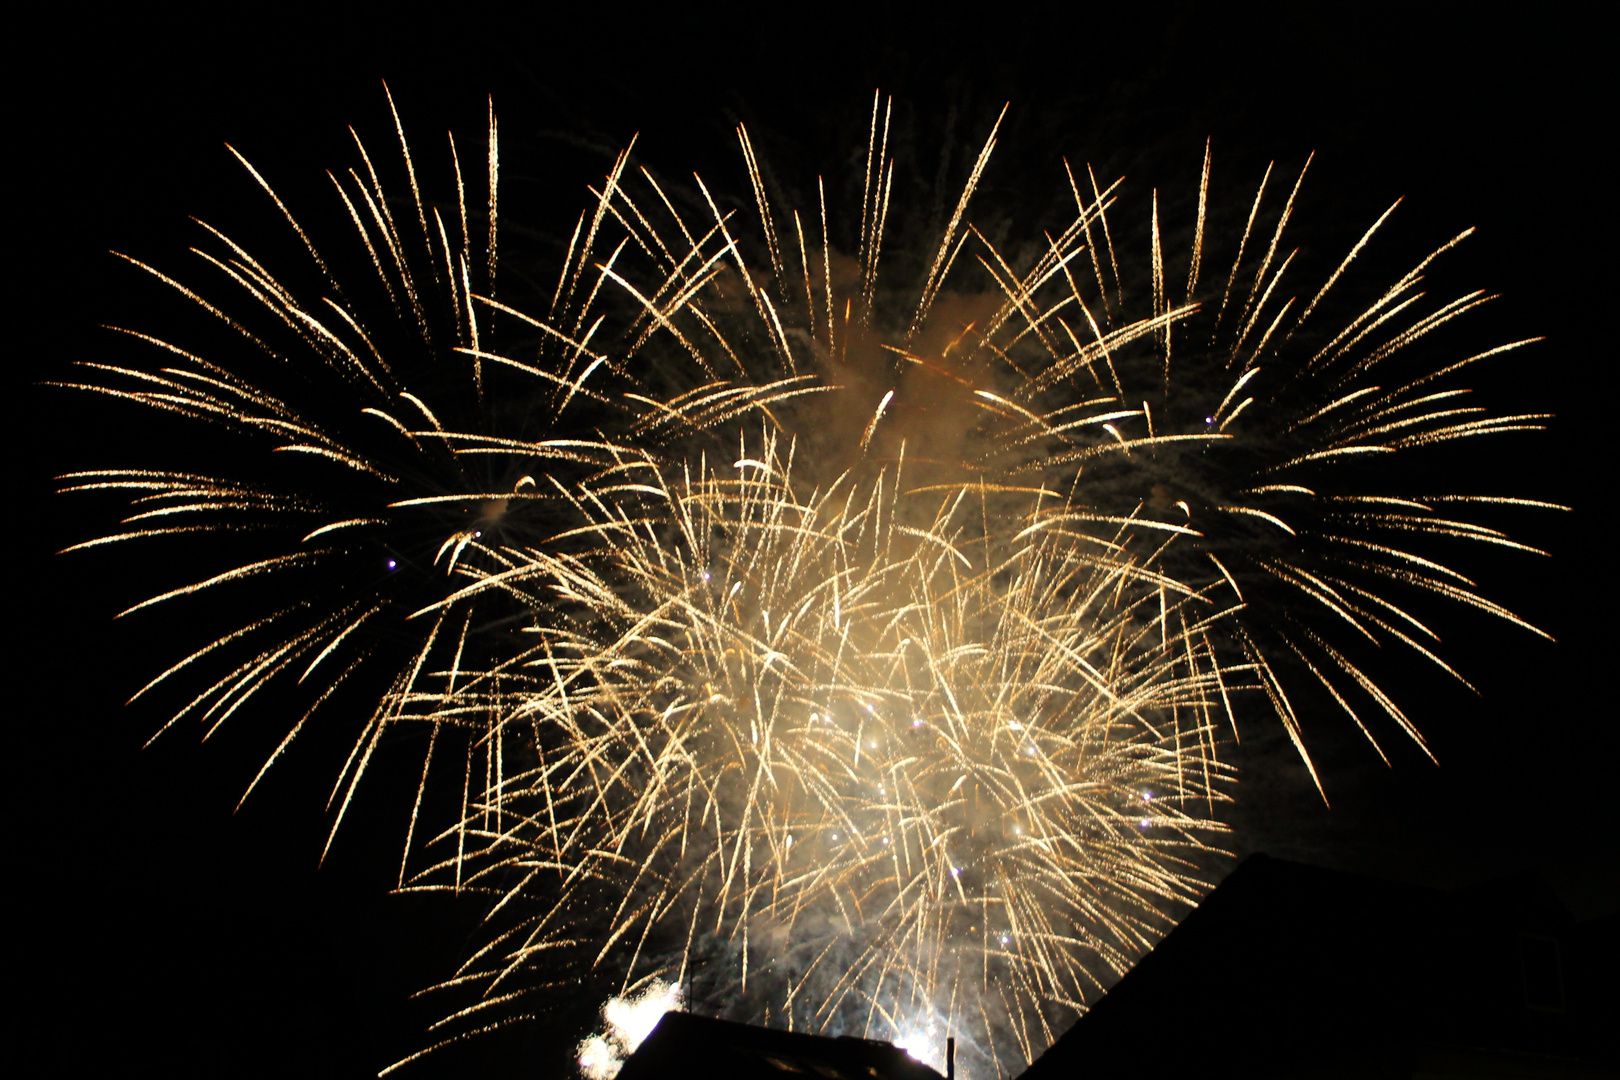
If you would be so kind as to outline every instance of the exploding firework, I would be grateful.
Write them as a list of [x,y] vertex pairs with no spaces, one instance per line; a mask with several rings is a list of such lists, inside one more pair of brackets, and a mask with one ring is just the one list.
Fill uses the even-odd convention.
[[[336,832],[376,749],[409,701],[454,686],[462,664],[488,669],[502,654],[514,616],[527,619],[527,606],[488,591],[477,606],[442,604],[508,538],[557,531],[547,507],[559,476],[576,478],[615,461],[613,446],[578,433],[601,429],[596,357],[565,334],[568,359],[553,371],[511,361],[491,351],[497,334],[557,333],[529,319],[503,328],[496,292],[498,137],[492,107],[482,163],[469,179],[451,137],[444,200],[429,201],[395,112],[398,158],[375,158],[356,134],[357,166],[329,177],[344,234],[319,246],[261,173],[232,149],[299,246],[262,261],[222,232],[199,221],[215,250],[192,249],[236,297],[211,299],[156,268],[123,256],[228,331],[216,357],[137,330],[122,331],[155,349],[161,361],[145,366],[81,362],[83,378],[67,385],[202,423],[183,451],[195,460],[230,463],[228,472],[150,464],[72,473],[64,491],[128,493],[132,510],[118,531],[66,550],[204,537],[185,571],[210,570],[129,607],[120,618],[174,599],[234,591],[229,614],[251,611],[137,691],[136,698],[196,678],[165,727],[193,717],[211,733],[279,683],[314,689],[248,790],[344,686],[360,686],[372,705],[341,713],[355,747],[334,790]],[[397,199],[380,177],[391,167],[403,174],[405,196]],[[433,728],[430,761],[442,732],[478,726],[466,718]]]
[[1423,307],[1422,274],[1460,235],[1390,285],[1341,303],[1383,215],[1332,272],[1293,301],[1283,240],[1300,186],[1268,210],[1269,169],[1240,232],[1207,240],[1209,153],[1181,259],[1169,251],[1155,194],[1135,253],[1112,187],[1071,170],[1074,218],[1031,253],[1003,253],[972,225],[968,207],[996,140],[992,134],[915,280],[890,281],[884,256],[894,175],[886,111],[875,98],[861,207],[847,238],[819,189],[812,213],[774,209],[746,130],[737,129],[754,204],[726,211],[704,184],[678,192],[620,156],[576,226],[552,294],[527,311],[497,296],[497,150],[493,112],[475,199],[451,144],[445,201],[432,201],[395,116],[404,198],[393,198],[358,136],[359,166],[332,180],[346,238],[320,244],[254,171],[299,246],[284,268],[209,229],[216,253],[199,253],[240,297],[219,301],[137,263],[228,330],[229,341],[210,354],[136,332],[164,358],[154,366],[94,364],[75,386],[207,424],[239,469],[139,465],[72,474],[66,488],[133,494],[123,529],[78,547],[200,537],[214,569],[133,607],[263,585],[252,609],[141,691],[199,678],[168,723],[195,716],[211,731],[280,681],[306,694],[267,768],[320,708],[354,733],[334,794],[334,834],[386,735],[420,731],[421,769],[401,863],[400,887],[487,895],[488,938],[445,989],[466,996],[434,1030],[440,1044],[518,1018],[529,1000],[586,982],[626,992],[671,978],[694,1006],[744,1019],[923,1043],[957,1032],[982,1072],[1030,1059],[1201,890],[1227,774],[1216,749],[1249,698],[1276,715],[1311,770],[1296,703],[1312,685],[1375,741],[1368,708],[1422,739],[1359,653],[1391,642],[1452,673],[1414,604],[1439,597],[1525,625],[1419,543],[1450,539],[1522,547],[1462,514],[1478,504],[1546,505],[1485,492],[1409,492],[1389,462],[1437,443],[1541,426],[1541,415],[1491,416],[1454,383],[1461,369],[1526,343],[1435,361],[1418,343],[1486,297]]
[[[1440,491],[1418,489],[1425,449],[1461,440],[1543,428],[1547,413],[1492,414],[1459,379],[1537,339],[1506,342],[1466,356],[1425,348],[1446,325],[1494,298],[1479,290],[1431,304],[1422,288],[1427,270],[1474,231],[1463,230],[1369,293],[1355,273],[1399,203],[1387,208],[1318,282],[1297,286],[1288,275],[1298,253],[1284,244],[1310,161],[1280,197],[1269,165],[1231,236],[1207,238],[1213,157],[1207,145],[1180,259],[1169,247],[1155,191],[1142,229],[1122,228],[1118,182],[1102,188],[1089,167],[1064,176],[1075,207],[1067,222],[1015,256],[1000,250],[970,222],[970,202],[997,140],[993,128],[918,280],[887,283],[882,273],[893,178],[887,106],[874,97],[862,209],[852,257],[835,251],[823,195],[819,220],[779,226],[746,130],[737,129],[754,196],[762,260],[754,265],[723,214],[681,259],[651,260],[652,281],[631,285],[627,268],[609,272],[668,334],[649,343],[697,355],[712,340],[713,371],[749,356],[757,381],[818,379],[818,389],[772,410],[772,419],[799,437],[811,462],[870,471],[908,454],[914,484],[948,489],[981,482],[1067,493],[1062,525],[1081,538],[1121,524],[1180,532],[1163,568],[1189,588],[1217,587],[1246,610],[1223,637],[1235,664],[1252,665],[1268,705],[1315,776],[1289,688],[1346,715],[1383,755],[1372,713],[1423,747],[1421,732],[1377,680],[1382,653],[1402,651],[1468,684],[1436,651],[1440,636],[1424,619],[1434,600],[1471,607],[1540,635],[1540,629],[1476,592],[1476,583],[1452,565],[1456,541],[1545,554],[1467,516],[1489,508],[1566,509],[1546,502],[1471,488],[1473,477],[1439,476]],[[643,252],[668,251],[616,173],[602,192]],[[716,303],[688,312],[682,289],[696,266],[712,267]]]
[[[803,1028],[899,1037],[912,1027],[981,1032],[986,1068],[1039,1052],[1060,1022],[1162,930],[1167,913],[1197,898],[1223,772],[1215,751],[1224,679],[1209,640],[1227,613],[1164,576],[1127,541],[1093,552],[1041,524],[1040,501],[1010,529],[989,520],[985,492],[928,493],[930,526],[908,527],[903,462],[869,486],[797,491],[790,462],[767,435],[728,469],[710,473],[703,460],[676,478],[626,465],[646,499],[633,507],[582,498],[581,511],[601,541],[596,558],[556,559],[532,549],[488,588],[543,582],[566,602],[521,670],[505,669],[507,740],[522,731],[534,755],[439,839],[444,856],[410,879],[429,887],[486,890],[511,921],[453,980],[481,996],[453,1019],[470,1022],[541,984],[570,985],[597,969],[674,974],[696,1007]],[[470,679],[466,694],[483,706],[482,678]]]

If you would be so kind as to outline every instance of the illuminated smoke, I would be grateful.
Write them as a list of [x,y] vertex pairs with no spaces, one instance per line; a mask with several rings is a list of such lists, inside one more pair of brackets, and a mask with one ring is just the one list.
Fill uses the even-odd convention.
[[603,1031],[593,1033],[581,1042],[576,1050],[581,1074],[590,1080],[610,1080],[618,1074],[624,1061],[640,1046],[666,1012],[682,1009],[682,992],[678,986],[654,979],[637,993],[612,998],[602,1007]]

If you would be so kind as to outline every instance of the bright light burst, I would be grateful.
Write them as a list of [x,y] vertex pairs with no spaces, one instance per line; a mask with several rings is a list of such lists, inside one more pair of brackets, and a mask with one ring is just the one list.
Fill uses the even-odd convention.
[[[530,311],[496,298],[498,150],[493,112],[473,198],[452,141],[445,200],[431,199],[395,116],[406,197],[393,198],[358,136],[359,165],[332,179],[348,239],[321,245],[254,171],[299,244],[285,268],[209,229],[217,254],[199,253],[239,297],[220,301],[143,265],[231,335],[208,354],[137,332],[162,358],[154,365],[92,363],[76,386],[205,423],[230,467],[137,463],[65,477],[67,489],[130,492],[136,508],[119,531],[83,545],[200,538],[208,571],[129,609],[235,588],[250,611],[142,690],[200,677],[169,723],[195,716],[211,731],[273,685],[305,695],[266,769],[322,706],[354,735],[333,795],[334,834],[386,735],[421,731],[421,770],[399,885],[489,896],[486,942],[444,988],[465,997],[438,1026],[436,1046],[517,1018],[524,1000],[580,984],[680,988],[693,1008],[808,1030],[935,1042],[958,1035],[965,1075],[1017,1070],[1202,892],[1228,773],[1216,751],[1249,699],[1276,715],[1314,774],[1299,723],[1306,701],[1342,711],[1375,742],[1375,714],[1423,742],[1365,658],[1391,643],[1453,674],[1418,606],[1441,598],[1524,625],[1431,548],[1455,540],[1523,548],[1465,513],[1483,506],[1547,506],[1490,492],[1413,493],[1390,464],[1440,442],[1540,427],[1542,414],[1493,415],[1455,382],[1462,369],[1528,343],[1436,359],[1429,336],[1488,296],[1425,305],[1419,281],[1459,236],[1371,295],[1350,284],[1387,211],[1320,283],[1294,293],[1284,241],[1304,172],[1277,206],[1268,169],[1240,233],[1206,238],[1212,171],[1208,153],[1183,255],[1168,250],[1155,193],[1134,253],[1111,187],[1071,169],[1074,218],[1030,254],[1002,253],[972,225],[968,205],[996,141],[993,130],[919,280],[891,283],[881,271],[893,185],[887,108],[875,97],[861,210],[840,252],[838,215],[774,209],[746,130],[738,129],[754,212],[723,211],[706,186],[668,191],[621,154],[577,225],[552,295]],[[580,1050],[596,1076],[632,1046],[612,1032]]]
[[[893,1033],[916,1016],[1004,1035],[991,1057],[1036,1052],[1053,1037],[1058,1007],[1078,1008],[1163,929],[1162,908],[1195,901],[1222,770],[1215,753],[1223,680],[1208,637],[1228,614],[1155,570],[1153,549],[1084,547],[1044,524],[1039,492],[1025,517],[993,522],[986,491],[906,493],[903,462],[865,488],[842,482],[809,494],[798,491],[780,446],[767,434],[727,469],[711,471],[702,458],[673,479],[639,461],[598,481],[618,498],[582,497],[579,510],[600,542],[594,557],[557,559],[538,548],[510,555],[516,569],[490,578],[485,588],[538,588],[562,599],[520,669],[502,669],[511,710],[499,729],[534,748],[441,844],[447,855],[412,880],[458,877],[452,888],[485,889],[508,914],[500,934],[456,976],[494,1004],[535,974],[564,983],[584,973],[569,962],[675,971],[697,1006],[755,1020],[763,1010],[798,1029]],[[472,703],[487,701],[482,675],[464,684]],[[1141,791],[1160,791],[1145,817]],[[457,698],[422,704],[454,711]]]
[[610,999],[602,1009],[603,1029],[581,1041],[576,1051],[580,1072],[590,1080],[610,1080],[618,1074],[625,1059],[639,1047],[666,1012],[679,1009],[683,1003],[682,991],[678,985],[652,977],[638,992]]

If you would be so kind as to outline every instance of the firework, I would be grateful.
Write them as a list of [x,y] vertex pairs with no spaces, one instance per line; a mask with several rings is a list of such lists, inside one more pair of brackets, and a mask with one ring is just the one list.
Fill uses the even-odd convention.
[[1391,463],[1438,443],[1541,426],[1540,414],[1490,415],[1454,383],[1467,366],[1528,343],[1432,360],[1429,335],[1487,298],[1477,293],[1426,308],[1419,280],[1460,235],[1368,299],[1341,302],[1387,212],[1321,282],[1292,299],[1284,237],[1299,189],[1268,205],[1269,169],[1240,232],[1207,241],[1212,162],[1208,151],[1183,257],[1168,251],[1155,194],[1135,252],[1112,187],[1071,169],[1074,217],[1031,253],[1003,253],[972,226],[971,199],[995,142],[994,129],[915,280],[890,280],[892,179],[887,110],[875,98],[861,206],[847,237],[820,188],[809,213],[774,208],[746,130],[737,129],[754,203],[726,211],[704,184],[678,192],[620,155],[576,226],[552,293],[524,310],[497,294],[497,145],[493,113],[474,200],[452,144],[443,202],[430,200],[396,116],[403,198],[391,198],[370,153],[333,183],[344,239],[320,245],[254,171],[298,245],[285,268],[209,229],[216,254],[199,253],[240,297],[218,301],[142,265],[233,335],[215,354],[135,333],[163,356],[158,366],[94,364],[76,386],[206,424],[242,466],[229,474],[151,464],[70,475],[67,489],[130,492],[136,501],[121,530],[78,547],[201,537],[218,567],[129,609],[268,583],[251,609],[141,691],[199,678],[168,723],[195,716],[209,733],[279,682],[305,694],[266,769],[319,709],[354,732],[333,796],[335,834],[385,735],[419,731],[422,763],[401,862],[400,887],[488,896],[487,940],[444,990],[465,996],[435,1028],[436,1045],[518,1018],[529,1000],[584,981],[624,995],[666,978],[697,1008],[807,1029],[925,1042],[948,1031],[963,1037],[970,1071],[1028,1061],[1202,889],[1227,774],[1216,749],[1250,699],[1276,715],[1313,773],[1296,704],[1313,685],[1378,745],[1369,709],[1423,740],[1363,655],[1389,642],[1454,675],[1416,605],[1438,597],[1524,624],[1420,541],[1524,546],[1464,515],[1480,505],[1547,505],[1492,493],[1407,491]]
[[[670,358],[709,353],[708,371],[748,358],[756,385],[816,379],[770,415],[809,449],[805,460],[837,470],[884,468],[908,448],[914,485],[951,489],[981,483],[1073,493],[1057,527],[1090,539],[1101,529],[1180,529],[1164,570],[1189,587],[1217,586],[1246,609],[1223,638],[1234,663],[1253,666],[1268,705],[1315,776],[1291,693],[1346,715],[1384,755],[1370,715],[1378,714],[1423,748],[1420,730],[1378,682],[1383,653],[1400,652],[1468,684],[1439,653],[1426,609],[1437,600],[1478,610],[1545,637],[1542,630],[1478,593],[1476,583],[1453,565],[1452,541],[1545,554],[1470,516],[1493,509],[1568,509],[1538,500],[1464,487],[1416,488],[1424,451],[1441,444],[1543,428],[1548,413],[1492,413],[1459,379],[1539,338],[1457,355],[1431,345],[1451,322],[1495,298],[1478,290],[1434,303],[1422,289],[1427,271],[1473,232],[1465,229],[1369,292],[1356,275],[1398,204],[1388,207],[1319,281],[1301,284],[1288,276],[1298,253],[1284,244],[1309,162],[1281,195],[1268,165],[1232,236],[1208,237],[1213,157],[1207,145],[1182,257],[1169,249],[1155,191],[1141,230],[1121,224],[1120,182],[1101,187],[1090,168],[1064,168],[1075,208],[1065,224],[1014,255],[1000,251],[971,223],[970,202],[996,142],[997,120],[972,169],[919,280],[887,282],[882,264],[895,161],[886,155],[890,109],[875,97],[855,255],[839,254],[820,189],[817,221],[773,209],[746,131],[737,129],[755,200],[757,264],[730,218],[715,210],[708,234],[673,217],[690,246],[678,258],[623,183],[609,183],[601,197],[624,207],[617,216],[648,260],[644,282],[623,265],[604,272],[641,306],[648,330],[634,345]],[[707,308],[685,298],[701,296],[694,266],[711,273]]]
[[[710,471],[702,459],[675,479],[633,462],[637,506],[582,497],[580,511],[601,543],[594,557],[558,559],[531,549],[486,587],[546,584],[565,603],[522,668],[502,670],[511,712],[497,728],[512,748],[502,782],[434,843],[444,854],[411,877],[412,887],[488,891],[503,928],[452,980],[480,997],[450,1019],[469,1024],[545,986],[572,985],[597,969],[676,976],[697,1008],[806,1028],[899,1039],[912,1027],[981,1032],[985,1068],[1028,1057],[1049,1043],[1065,1009],[1078,1008],[1162,930],[1168,913],[1199,895],[1198,855],[1208,852],[1223,771],[1215,752],[1224,677],[1208,638],[1228,612],[1156,572],[1154,549],[1083,550],[1061,533],[995,527],[983,493],[932,494],[928,528],[908,527],[903,463],[867,487],[840,484],[806,495],[794,486],[790,458],[766,435],[727,469]],[[471,708],[485,705],[480,676],[466,683]]]
[[[218,357],[136,330],[122,331],[154,349],[158,360],[145,366],[87,362],[75,387],[200,423],[185,448],[198,459],[231,462],[231,473],[148,463],[63,476],[65,492],[127,492],[133,510],[117,531],[66,550],[205,537],[196,561],[210,570],[133,605],[120,618],[168,601],[233,592],[229,612],[251,611],[136,692],[136,697],[197,678],[164,728],[193,717],[210,733],[280,682],[312,691],[249,790],[345,683],[364,689],[339,721],[354,731],[353,751],[334,790],[334,835],[376,749],[400,712],[443,669],[452,688],[459,665],[497,656],[509,620],[527,609],[486,593],[478,610],[440,604],[503,537],[556,528],[545,510],[553,479],[613,462],[611,446],[577,434],[604,400],[587,381],[598,372],[583,344],[563,336],[571,360],[560,373],[506,360],[491,351],[503,316],[496,302],[498,131],[492,107],[483,158],[474,176],[465,176],[453,137],[440,174],[449,197],[431,202],[395,113],[398,158],[375,158],[356,134],[357,165],[329,178],[340,233],[320,247],[259,171],[235,153],[298,247],[262,260],[218,230],[199,222],[214,250],[192,249],[234,296],[211,298],[154,267],[122,256],[228,330]],[[380,177],[391,167],[403,175],[406,196],[397,199]],[[518,320],[515,341],[534,326]]]

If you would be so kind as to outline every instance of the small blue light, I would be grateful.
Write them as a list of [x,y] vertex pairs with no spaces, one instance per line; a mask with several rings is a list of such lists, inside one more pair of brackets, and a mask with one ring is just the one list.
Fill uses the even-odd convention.
[[1213,425],[1214,421],[1214,417],[1212,415],[1205,418],[1206,425]]
[[388,570],[392,571],[397,568],[397,564],[395,560],[389,559],[386,564]]

